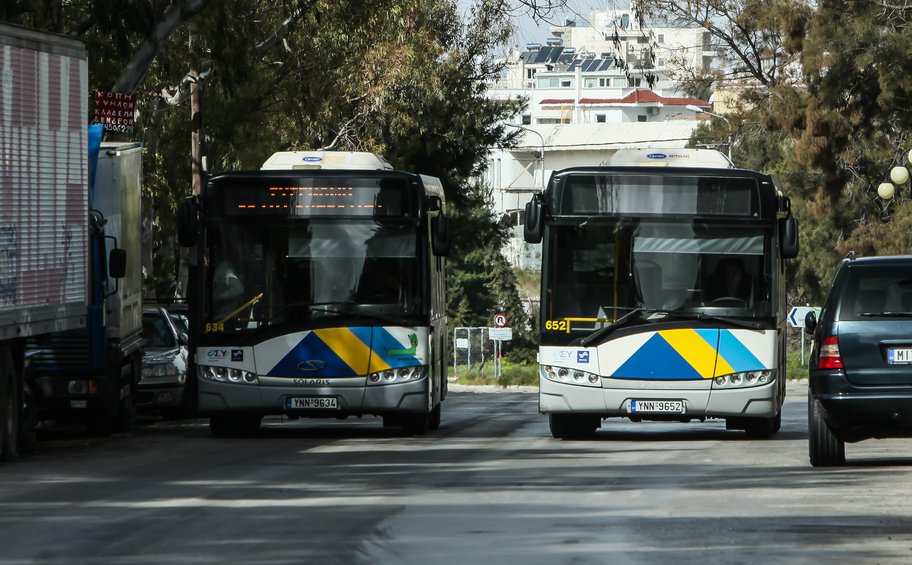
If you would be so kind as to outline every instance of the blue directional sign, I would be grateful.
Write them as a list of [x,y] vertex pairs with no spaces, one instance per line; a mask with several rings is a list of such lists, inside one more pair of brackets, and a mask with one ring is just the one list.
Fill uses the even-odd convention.
[[818,307],[800,306],[798,307],[792,307],[789,312],[788,317],[789,324],[793,327],[798,328],[804,328],[805,318],[808,313],[813,311],[818,317],[822,308]]

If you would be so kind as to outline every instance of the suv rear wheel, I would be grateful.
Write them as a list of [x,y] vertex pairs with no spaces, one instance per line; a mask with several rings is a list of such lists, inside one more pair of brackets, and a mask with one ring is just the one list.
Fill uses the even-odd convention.
[[811,464],[815,467],[842,466],[845,462],[845,443],[834,435],[828,425],[823,418],[821,403],[809,394],[808,407],[809,441],[809,456]]

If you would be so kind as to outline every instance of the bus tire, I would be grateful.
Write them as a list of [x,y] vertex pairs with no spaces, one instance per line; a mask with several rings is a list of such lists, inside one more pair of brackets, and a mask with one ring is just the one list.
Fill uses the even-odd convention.
[[20,407],[19,396],[17,392],[15,369],[9,349],[3,348],[0,352],[0,460],[10,462],[16,459],[18,452],[19,424]]
[[210,432],[217,437],[250,437],[256,435],[261,425],[262,417],[258,415],[240,414],[238,415],[223,415],[211,416],[209,420]]
[[423,414],[410,414],[402,416],[402,425],[405,432],[414,435],[423,435],[429,432],[432,428],[431,424],[433,410],[431,413]]
[[830,467],[841,466],[845,464],[845,445],[844,441],[835,436],[823,417],[822,407],[818,401],[810,394],[808,398],[809,455],[810,463],[815,467]]
[[766,439],[777,433],[781,427],[781,410],[772,418],[747,418],[744,424],[744,429],[749,438]]
[[565,414],[551,413],[549,416],[549,425],[551,433],[554,438],[562,439],[579,438],[593,435],[600,426],[601,420],[598,416],[575,414]]
[[430,415],[430,430],[435,430],[439,428],[441,423],[442,403],[440,401],[432,411]]

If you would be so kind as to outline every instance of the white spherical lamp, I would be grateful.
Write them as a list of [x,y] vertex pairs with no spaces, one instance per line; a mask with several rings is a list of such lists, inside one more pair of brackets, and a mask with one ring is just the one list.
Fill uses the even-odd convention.
[[911,164],[912,162],[912,150],[910,150],[907,156],[908,159]]
[[888,200],[894,198],[895,188],[893,184],[888,182],[883,182],[878,187],[878,195],[883,199]]
[[909,171],[904,167],[900,166],[896,166],[891,169],[890,174],[890,179],[896,184],[903,184],[909,180]]

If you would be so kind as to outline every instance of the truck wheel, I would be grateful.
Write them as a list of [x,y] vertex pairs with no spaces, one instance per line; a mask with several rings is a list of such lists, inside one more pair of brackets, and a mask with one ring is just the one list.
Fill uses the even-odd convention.
[[19,430],[19,411],[20,405],[17,392],[16,381],[11,354],[7,349],[1,349],[0,354],[0,460],[9,462],[15,460],[17,454]]
[[116,406],[117,406],[114,425],[114,430],[120,432],[131,433],[136,423],[136,384],[139,379],[141,368],[141,360],[137,355],[131,360],[128,389],[128,393],[126,397],[120,399],[120,389],[116,392],[117,398]]

